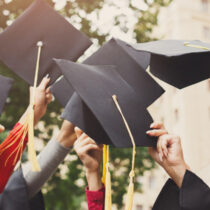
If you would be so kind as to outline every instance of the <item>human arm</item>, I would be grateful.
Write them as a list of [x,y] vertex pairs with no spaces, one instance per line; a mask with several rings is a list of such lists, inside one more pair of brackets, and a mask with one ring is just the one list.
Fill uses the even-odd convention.
[[182,151],[181,141],[180,137],[176,136],[177,135],[168,134],[163,125],[164,124],[158,123],[153,123],[151,126],[152,130],[147,131],[147,135],[154,137],[158,137],[157,143],[157,147],[155,148],[151,147],[147,150],[152,157],[158,164],[164,168],[164,169],[174,181],[177,185],[179,187],[181,187],[182,183],[186,170],[190,170],[184,159],[183,150]]
[[86,194],[88,205],[89,210],[102,210],[104,209],[104,205],[105,189],[101,181],[100,165],[102,157],[102,145],[98,145],[90,138],[78,128],[74,128],[77,135],[77,140],[75,143],[74,147],[85,168],[86,176],[88,184],[88,186],[86,189]]
[[[15,167],[15,166],[20,159],[25,148],[28,140],[26,134],[25,137],[22,131],[22,130],[26,115],[27,115],[29,108],[27,108],[25,112],[22,116],[18,123],[17,123],[7,137],[0,146],[0,178],[1,176],[0,183],[0,192],[2,192],[8,181]],[[49,83],[50,79],[46,78],[44,78],[41,83],[36,89],[35,92],[35,96],[34,117],[35,123],[37,123],[41,117],[45,114],[47,107],[52,98],[52,96],[47,87],[48,83]]]
[[161,191],[154,205],[153,210],[166,210],[170,209],[195,210],[206,210],[210,209],[210,188],[197,176],[192,172],[191,172],[189,167],[185,162],[182,148],[181,144],[181,140],[178,136],[169,134],[161,123],[153,123],[151,126],[152,130],[146,133],[149,135],[158,137],[157,148],[149,148],[149,152],[156,162],[162,166],[172,179],[173,180],[169,179]]

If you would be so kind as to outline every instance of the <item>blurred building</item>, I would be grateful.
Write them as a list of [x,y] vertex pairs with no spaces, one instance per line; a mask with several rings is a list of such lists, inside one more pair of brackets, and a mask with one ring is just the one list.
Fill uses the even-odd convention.
[[[153,104],[149,108],[149,110],[155,120],[164,122],[167,129],[172,133],[178,134],[181,138],[186,161],[190,166],[192,170],[200,176],[210,185],[210,154],[209,150],[210,146],[210,80],[204,81],[195,85],[179,90],[158,80],[167,92]],[[161,10],[159,17],[159,23],[155,30],[155,35],[163,39],[174,39],[201,40],[206,42],[210,42],[210,0],[173,0],[170,6]],[[167,174],[161,169],[159,168],[147,173],[140,180],[143,184],[143,194],[135,194],[134,210],[151,210],[155,200],[161,189],[167,179]]]

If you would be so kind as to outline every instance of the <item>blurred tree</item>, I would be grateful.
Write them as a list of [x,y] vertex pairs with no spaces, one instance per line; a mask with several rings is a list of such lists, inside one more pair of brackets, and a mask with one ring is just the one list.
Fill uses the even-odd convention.
[[[112,30],[115,26],[123,33],[129,35],[128,33],[130,30],[132,38],[138,42],[143,42],[153,40],[157,37],[152,36],[153,29],[157,25],[158,21],[157,17],[161,7],[168,6],[172,0],[143,0],[139,1],[131,0],[118,0],[114,1],[108,0],[70,0],[62,1],[64,5],[58,6],[59,0],[46,0],[50,5],[55,7],[56,9],[79,29],[88,35],[94,42],[96,46],[103,44],[112,34]],[[85,201],[84,190],[86,183],[81,164],[76,155],[72,154],[59,168],[55,174],[46,185],[44,189],[47,210],[76,209],[81,209],[81,201]],[[14,78],[15,82],[7,102],[5,111],[1,117],[1,123],[10,131],[15,122],[17,122],[27,106],[28,102],[28,87],[26,83],[8,69],[2,63],[0,66],[0,74]],[[113,202],[119,210],[123,204],[122,199],[126,191],[131,162],[130,158],[132,153],[131,149],[117,149],[111,148],[112,171],[113,193]],[[0,31],[3,30],[25,10],[34,0],[0,0]],[[45,135],[42,135],[41,131],[36,130],[36,134],[46,142],[52,134],[54,125],[60,126],[61,122],[59,118],[61,111],[60,105],[55,101],[49,107],[48,112],[42,120],[44,124],[45,130],[44,131]],[[137,148],[136,171],[136,176],[142,176],[146,170],[150,170],[154,167],[154,163],[147,153],[147,148]],[[107,30],[103,30],[105,27],[101,24],[96,24],[100,19],[101,12],[106,7],[115,8],[117,12],[113,16],[112,22],[111,19]],[[141,183],[136,182],[136,191],[141,191]],[[5,133],[0,136],[1,141],[5,137]],[[131,15],[136,21],[130,21]],[[121,9],[120,3],[124,3]],[[111,16],[111,13],[106,15],[107,17]],[[48,137],[45,136],[47,131]],[[66,168],[66,172],[62,171]]]

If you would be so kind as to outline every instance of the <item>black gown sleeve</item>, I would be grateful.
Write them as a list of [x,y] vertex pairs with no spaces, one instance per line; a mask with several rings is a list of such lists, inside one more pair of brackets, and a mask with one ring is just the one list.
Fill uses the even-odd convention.
[[160,193],[153,207],[153,210],[210,210],[210,188],[197,176],[193,173],[187,170],[185,174],[181,188],[179,189],[177,185],[170,179],[167,181]]
[[35,197],[30,200],[29,200],[28,196],[26,183],[22,173],[22,169],[20,169],[13,173],[14,174],[10,177],[9,181],[6,186],[4,191],[0,195],[0,210],[44,210],[44,203],[43,198],[41,192],[36,195]]
[[181,210],[179,203],[179,189],[178,187],[172,179],[169,179],[164,186],[161,191],[152,209],[153,210]]
[[182,186],[180,190],[180,205],[182,210],[210,210],[210,189],[207,184],[206,184],[197,176],[193,173],[189,171],[186,171],[185,176],[183,181]]

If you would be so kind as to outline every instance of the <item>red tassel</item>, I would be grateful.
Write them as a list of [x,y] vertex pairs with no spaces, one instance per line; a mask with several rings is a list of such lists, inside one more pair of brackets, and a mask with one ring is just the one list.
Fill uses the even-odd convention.
[[2,193],[17,163],[21,158],[23,152],[26,146],[28,140],[27,139],[27,133],[26,133],[24,128],[22,124],[17,123],[15,127],[13,129],[9,134],[8,136],[0,146],[0,193]]

